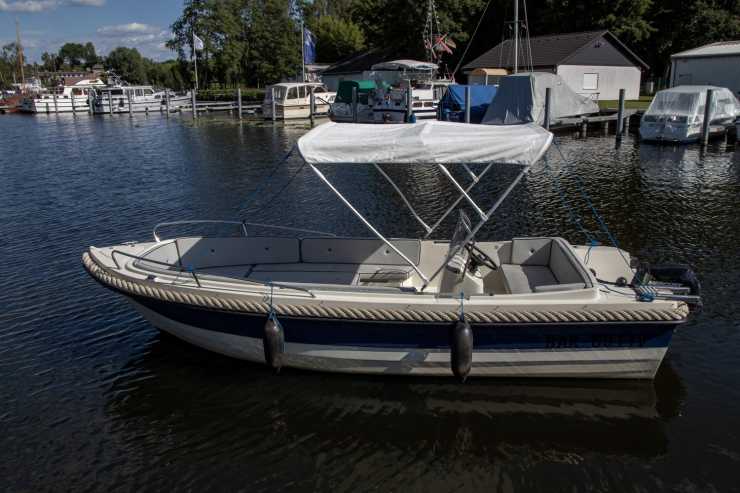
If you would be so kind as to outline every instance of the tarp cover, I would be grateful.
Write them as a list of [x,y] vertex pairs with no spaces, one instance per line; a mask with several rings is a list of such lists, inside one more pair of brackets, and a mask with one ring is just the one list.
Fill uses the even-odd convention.
[[405,59],[401,60],[397,60],[378,63],[371,66],[371,70],[396,70],[419,71],[435,71],[438,69],[438,65],[433,63],[414,60]]
[[550,123],[554,123],[561,118],[599,112],[599,106],[589,98],[576,93],[556,74],[540,72],[526,72],[503,77],[499,80],[499,86],[496,96],[490,104],[482,121],[483,124],[502,125],[516,124],[532,122],[542,125],[544,121],[545,93],[547,87],[551,88],[551,100]]
[[707,91],[709,89],[713,89],[713,103],[710,112],[711,121],[733,119],[740,114],[740,103],[729,89],[720,87],[697,85],[686,85],[658,91],[643,117],[644,121],[658,121],[661,117],[672,118],[683,123],[703,123]]
[[449,121],[464,122],[465,114],[465,88],[470,86],[471,102],[471,123],[480,123],[488,107],[497,91],[497,87],[492,85],[449,85],[440,103],[442,110],[442,119]]
[[298,140],[298,148],[304,160],[311,164],[355,164],[366,163],[389,164],[416,164],[427,163],[450,164],[475,163],[506,163],[528,165],[535,163],[549,147],[553,134],[536,125],[530,124],[514,126],[488,126],[436,121],[425,121],[414,124],[398,124],[392,125],[376,124],[326,123],[313,129]]

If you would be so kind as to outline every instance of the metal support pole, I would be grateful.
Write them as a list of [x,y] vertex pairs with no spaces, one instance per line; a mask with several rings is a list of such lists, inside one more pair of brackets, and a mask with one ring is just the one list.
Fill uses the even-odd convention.
[[411,120],[411,116],[413,111],[413,95],[412,91],[413,91],[410,81],[407,87],[406,96],[406,121],[408,124]]
[[109,114],[112,115],[113,113],[113,109],[112,96],[111,91],[108,91],[108,96],[109,110]]
[[314,87],[312,86],[310,87],[309,102],[310,123],[312,127],[314,126],[315,104],[315,100]]
[[470,85],[465,85],[465,123],[471,123],[471,89]]
[[277,117],[276,116],[277,106],[275,97],[276,93],[274,85],[271,89],[271,102],[272,118],[272,122],[275,122]]
[[165,103],[167,116],[169,119],[170,113],[170,100],[169,89],[165,89]]
[[130,117],[133,117],[132,97],[130,91],[127,91],[126,94],[127,94],[128,112]]
[[486,214],[475,202],[470,196],[467,192],[455,179],[446,167],[442,164],[438,164],[438,166],[463,196],[480,216],[484,220],[488,220],[489,218]]
[[701,143],[704,147],[708,144],[711,126],[711,112],[713,101],[713,90],[708,88],[706,96],[704,115],[704,118],[702,126],[702,138]]
[[424,222],[415,210],[406,197],[396,184],[384,171],[378,164],[374,164],[374,166],[378,171],[389,183],[399,195],[413,216],[421,225],[425,229],[428,234],[432,232],[432,228]]
[[[488,220],[481,220],[470,232],[463,242],[460,243],[453,251],[449,252],[445,260],[429,279],[421,288],[420,291],[422,291],[436,278],[452,257],[453,257],[466,245],[472,240],[480,229]],[[523,170],[517,176],[487,212],[486,214],[489,218],[492,215],[525,175],[529,169],[529,166],[525,166]]]
[[243,106],[242,99],[242,95],[241,88],[237,88],[237,92],[238,118],[240,120],[242,120]]
[[352,119],[353,123],[357,123],[358,121],[358,100],[357,87],[353,87],[352,90]]
[[364,218],[360,212],[355,209],[352,205],[333,185],[323,174],[323,173],[312,164],[308,164],[316,174],[335,194],[350,210],[366,226],[382,241],[405,261],[406,261],[425,283],[425,287],[430,281],[409,258],[392,243],[384,237],[382,235],[371,223]]
[[[465,197],[461,194],[448,208],[445,212],[435,223],[431,228],[431,231],[424,237],[428,238],[431,234],[444,220]],[[478,180],[473,182],[465,190],[468,195],[471,191],[480,180],[493,166],[493,164],[488,164],[484,170],[478,175]]]
[[550,126],[551,104],[551,99],[552,95],[551,88],[547,86],[545,93],[544,119],[544,125],[543,125],[545,129],[549,130]]
[[619,102],[617,119],[616,140],[621,140],[624,128],[624,119],[625,97],[625,89],[619,89]]
[[192,116],[195,121],[198,117],[197,103],[196,96],[196,90],[197,89],[193,88],[191,96],[192,100]]

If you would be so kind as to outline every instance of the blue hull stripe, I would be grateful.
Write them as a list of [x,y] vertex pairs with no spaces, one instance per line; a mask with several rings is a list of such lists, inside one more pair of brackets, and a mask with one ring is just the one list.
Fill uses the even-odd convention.
[[[474,345],[477,350],[495,349],[502,350],[542,349],[561,350],[573,349],[664,348],[669,345],[676,323],[630,323],[616,322],[612,323],[535,324],[473,324]],[[377,348],[449,348],[451,323],[436,324],[411,322],[357,321],[321,319],[306,319],[280,316],[279,319],[284,329],[286,342],[334,346],[347,346]],[[159,301],[148,298],[133,297],[135,301],[169,319],[202,329],[261,339],[266,316],[262,315],[227,312]]]

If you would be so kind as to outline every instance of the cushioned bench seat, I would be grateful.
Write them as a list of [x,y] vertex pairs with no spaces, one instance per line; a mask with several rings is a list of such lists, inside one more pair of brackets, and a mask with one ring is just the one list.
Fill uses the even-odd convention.
[[547,292],[566,291],[591,287],[591,280],[583,267],[573,254],[569,244],[560,238],[518,238],[511,241],[510,259],[501,259],[500,271],[503,277],[504,284],[509,294],[521,294],[535,292]]
[[351,285],[362,284],[400,284],[409,278],[414,270],[409,266],[393,266],[373,264],[344,264],[322,263],[287,263],[285,264],[264,264],[254,266],[249,275],[249,279],[265,282],[269,280],[277,282],[290,282]]

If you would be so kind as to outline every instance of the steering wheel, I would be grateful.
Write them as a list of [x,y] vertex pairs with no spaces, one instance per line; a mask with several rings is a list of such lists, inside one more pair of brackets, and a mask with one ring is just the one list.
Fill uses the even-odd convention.
[[466,248],[471,258],[471,261],[477,265],[482,265],[487,267],[493,270],[497,270],[498,266],[492,258],[482,250],[473,243],[471,242],[466,245]]

